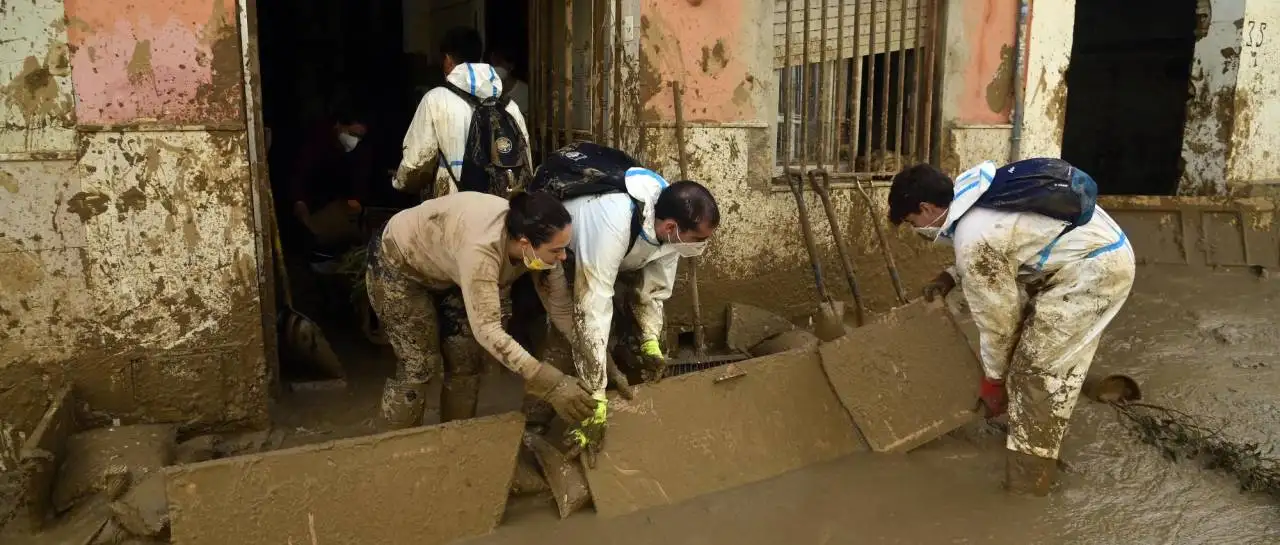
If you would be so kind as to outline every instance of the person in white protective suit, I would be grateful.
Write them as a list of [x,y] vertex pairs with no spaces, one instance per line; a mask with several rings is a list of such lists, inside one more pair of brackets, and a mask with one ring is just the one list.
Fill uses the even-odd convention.
[[894,176],[889,197],[889,219],[895,225],[907,222],[925,239],[954,246],[955,263],[924,288],[926,299],[944,295],[959,284],[980,333],[980,355],[984,373],[979,396],[989,419],[1009,411],[1005,487],[1009,491],[1045,495],[1055,481],[1060,445],[1103,330],[1118,313],[1131,289],[1135,273],[1134,253],[1123,230],[1098,206],[1087,223],[1068,229],[1070,223],[1032,212],[1012,212],[974,205],[990,187],[998,168],[989,160],[963,173],[955,182],[927,163],[910,167]]
[[[412,193],[421,192],[428,198],[444,196],[458,191],[456,180],[461,179],[464,151],[472,121],[473,108],[468,102],[442,86],[429,90],[420,102],[404,138],[401,161],[391,181],[396,189]],[[503,94],[503,82],[497,70],[489,64],[479,62],[483,51],[481,38],[473,28],[457,27],[446,32],[440,46],[447,82],[482,100]],[[506,110],[515,120],[526,142],[528,138],[527,126],[519,106],[513,101],[507,104]],[[422,182],[422,174],[432,174],[433,178]]]
[[[582,453],[588,465],[592,465],[602,446],[607,420],[607,403],[605,391],[608,384],[609,340],[612,332],[618,343],[612,354],[636,365],[650,377],[659,376],[667,363],[659,341],[664,327],[664,303],[672,294],[680,257],[700,256],[719,225],[720,215],[716,201],[707,188],[693,181],[669,182],[649,169],[623,166],[620,177],[626,190],[565,197],[565,206],[571,213],[575,227],[569,247],[573,258],[565,263],[575,298],[575,342],[573,364],[578,376],[584,381],[598,402],[594,416],[579,423],[570,431],[571,455]],[[544,162],[537,176],[560,177]],[[537,406],[530,409],[530,425],[541,426]],[[534,312],[519,311],[523,323],[537,322]]]

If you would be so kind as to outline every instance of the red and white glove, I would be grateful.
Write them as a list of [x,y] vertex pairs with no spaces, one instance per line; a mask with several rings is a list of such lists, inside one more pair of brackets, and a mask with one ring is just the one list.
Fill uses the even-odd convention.
[[989,419],[997,417],[1004,414],[1007,410],[1008,400],[1007,391],[1003,380],[996,380],[984,377],[980,384],[979,398],[982,408],[985,412],[985,417]]

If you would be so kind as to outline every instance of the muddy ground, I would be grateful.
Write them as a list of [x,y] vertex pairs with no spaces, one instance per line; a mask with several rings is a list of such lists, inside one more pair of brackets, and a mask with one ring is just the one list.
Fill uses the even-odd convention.
[[[501,528],[493,535],[468,542],[479,545],[538,543],[649,544],[903,543],[1083,544],[1280,543],[1280,501],[1254,494],[1242,494],[1232,479],[1189,464],[1168,462],[1153,448],[1135,441],[1109,407],[1083,403],[1076,411],[1062,455],[1069,467],[1058,490],[1046,499],[1008,497],[1000,488],[1004,459],[1003,436],[984,424],[976,424],[903,456],[861,454],[676,505],[606,520],[587,510],[560,521],[547,497],[513,499]],[[1280,319],[1280,279],[1262,279],[1247,273],[1189,273],[1186,268],[1140,268],[1135,293],[1104,338],[1094,368],[1098,372],[1123,372],[1139,380],[1147,400],[1209,417],[1232,437],[1276,446],[1280,427]],[[371,350],[353,335],[328,328],[350,371],[350,388],[345,391],[309,391],[287,394],[273,410],[285,447],[371,433],[382,377],[392,369],[389,349]],[[520,384],[506,373],[488,375],[479,412],[489,414],[519,408]]]
[[[1169,463],[1157,450],[1136,441],[1109,407],[1086,403],[1077,409],[1063,453],[1069,467],[1058,490],[1047,499],[1010,498],[998,487],[1003,475],[1003,436],[985,425],[973,425],[905,456],[857,455],[738,489],[712,494],[686,503],[604,521],[588,511],[558,521],[548,498],[514,499],[497,534],[469,542],[486,545],[532,543],[702,544],[723,543],[1042,543],[1083,544],[1280,543],[1280,502],[1255,494],[1242,494],[1234,480],[1187,463]],[[1233,437],[1277,446],[1280,430],[1280,330],[1280,280],[1261,279],[1248,273],[1191,273],[1188,269],[1143,267],[1129,302],[1104,338],[1093,368],[1101,372],[1123,372],[1138,379],[1148,400],[1208,416]],[[286,445],[367,433],[380,385],[372,376],[391,368],[385,353],[375,359],[350,351],[347,358],[354,370],[350,392],[294,394],[277,409],[279,421],[292,427]],[[490,376],[481,405],[483,414],[516,408],[520,385],[499,374]]]

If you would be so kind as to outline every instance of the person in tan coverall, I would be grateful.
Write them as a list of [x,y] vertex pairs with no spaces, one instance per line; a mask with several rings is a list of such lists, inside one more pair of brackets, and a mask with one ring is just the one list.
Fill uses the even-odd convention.
[[[398,429],[422,424],[426,384],[443,370],[445,378],[440,400],[441,422],[474,417],[481,370],[479,354],[464,353],[482,348],[526,381],[526,393],[549,403],[564,420],[577,423],[594,413],[596,402],[582,381],[536,359],[503,329],[500,290],[530,272],[538,295],[547,309],[551,322],[569,339],[573,331],[572,302],[563,270],[559,268],[572,235],[571,218],[564,206],[549,194],[516,193],[510,200],[480,192],[462,192],[432,199],[396,214],[369,243],[366,283],[372,307],[383,324],[398,361],[396,375],[387,381],[381,405],[383,428]],[[460,289],[464,306],[461,312],[438,303],[450,289]]]

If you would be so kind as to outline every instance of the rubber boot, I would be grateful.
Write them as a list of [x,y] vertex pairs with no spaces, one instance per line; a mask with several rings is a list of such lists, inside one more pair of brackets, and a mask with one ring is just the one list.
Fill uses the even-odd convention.
[[1058,470],[1058,461],[1016,451],[1009,451],[1006,460],[1006,470],[1005,489],[1011,493],[1038,496],[1042,497],[1047,495],[1056,482]]
[[476,415],[482,367],[481,350],[473,337],[453,336],[443,340],[442,347],[447,371],[441,392],[440,403],[440,423],[472,418]]
[[427,382],[413,382],[392,378],[388,378],[385,385],[381,403],[381,417],[378,427],[384,431],[388,431],[408,428],[418,426],[422,424],[427,386]]

